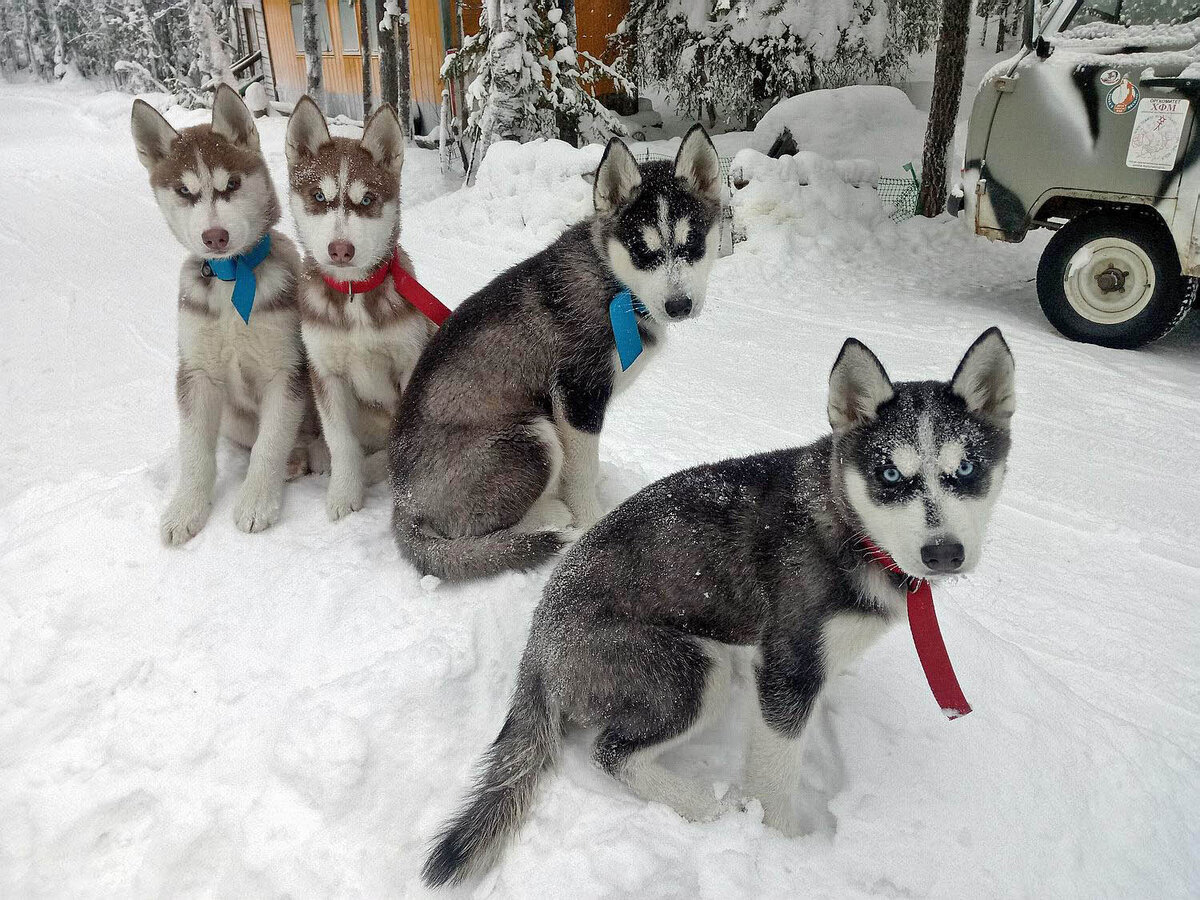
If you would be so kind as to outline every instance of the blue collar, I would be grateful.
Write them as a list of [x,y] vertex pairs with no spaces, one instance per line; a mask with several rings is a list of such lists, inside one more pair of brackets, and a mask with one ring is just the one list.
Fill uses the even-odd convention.
[[247,324],[250,317],[256,292],[256,278],[253,270],[269,256],[271,245],[269,232],[249,252],[230,258],[205,260],[202,272],[206,275],[210,274],[225,282],[233,281],[232,302],[236,310]]
[[611,301],[609,307],[609,317],[622,371],[628,370],[644,349],[637,323],[637,314],[646,314],[647,310],[641,302],[634,297],[628,288],[623,288]]

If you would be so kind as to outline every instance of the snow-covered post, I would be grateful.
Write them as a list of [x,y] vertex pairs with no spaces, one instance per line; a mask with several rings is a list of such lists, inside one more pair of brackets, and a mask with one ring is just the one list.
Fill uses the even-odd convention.
[[397,46],[392,23],[393,7],[398,9],[397,0],[374,0],[379,31],[381,89],[382,101],[397,106],[398,96]]
[[395,0],[400,12],[394,22],[395,37],[397,49],[396,57],[397,73],[397,98],[396,107],[399,120],[407,138],[411,138],[411,70],[408,4],[406,0]]
[[319,108],[325,110],[323,83],[322,55],[320,41],[318,13],[317,3],[325,0],[303,0],[303,30],[304,50],[306,61],[306,93],[315,100]]
[[945,0],[937,46],[933,89],[923,155],[921,192],[918,205],[921,213],[928,217],[935,217],[945,210],[947,194],[946,155],[953,138],[959,103],[964,70],[970,19],[970,0]]
[[359,17],[359,37],[363,98],[363,109],[364,121],[373,111],[375,106],[373,86],[371,74],[370,27],[370,17],[367,12],[366,5],[374,0],[358,0],[357,4]]

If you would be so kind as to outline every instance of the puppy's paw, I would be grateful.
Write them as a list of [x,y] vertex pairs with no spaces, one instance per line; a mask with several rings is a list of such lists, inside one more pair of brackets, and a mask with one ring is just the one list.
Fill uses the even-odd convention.
[[339,478],[336,474],[331,480],[330,486],[327,494],[327,513],[331,521],[336,521],[355,511],[359,510],[363,507],[365,490],[361,478]]
[[307,446],[308,469],[310,473],[323,475],[331,473],[331,460],[327,445],[323,437],[318,437]]
[[807,833],[804,824],[795,813],[790,802],[785,798],[774,797],[762,802],[764,812],[763,819],[764,824],[773,828],[788,837],[797,837]]
[[253,483],[247,480],[242,486],[234,510],[235,523],[240,530],[247,533],[256,533],[267,529],[277,521],[280,513],[282,497],[282,484]]
[[160,519],[160,532],[163,542],[169,546],[182,545],[200,532],[206,522],[211,508],[210,502],[206,499],[188,495],[177,495],[172,500]]
[[598,499],[594,494],[585,497],[569,499],[567,504],[571,512],[573,526],[581,532],[588,531],[603,515],[603,511]]

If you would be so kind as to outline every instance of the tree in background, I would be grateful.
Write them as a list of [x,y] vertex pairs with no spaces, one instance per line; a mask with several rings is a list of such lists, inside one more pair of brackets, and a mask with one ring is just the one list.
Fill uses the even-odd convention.
[[232,41],[230,14],[223,0],[0,0],[0,69],[24,69],[43,79],[61,77],[73,69],[88,77],[104,79],[117,88],[136,92],[157,91],[172,94],[179,102],[191,105],[205,102],[214,83],[227,79]]
[[317,0],[303,0],[302,16],[304,51],[306,62],[306,93],[314,99],[320,109],[324,110],[325,104],[324,99],[322,57],[319,27]]
[[682,110],[713,124],[718,118],[752,128],[763,112],[780,100],[810,90],[859,83],[887,83],[905,68],[909,52],[924,50],[930,44],[936,20],[937,0],[847,0],[817,4],[804,0],[636,0],[619,31],[620,70],[632,80],[661,86]]
[[946,156],[953,139],[962,86],[971,11],[971,0],[944,0],[935,61],[934,81],[923,155],[921,191],[917,208],[924,216],[934,217],[945,209],[947,193]]
[[371,17],[368,13],[366,4],[373,3],[373,0],[361,0],[359,11],[359,38],[363,99],[363,111],[364,119],[370,115],[376,107],[371,70]]
[[407,137],[411,138],[411,84],[407,0],[375,0],[380,32],[380,63],[382,99],[396,108],[399,119]]
[[465,91],[469,111],[466,138],[473,150],[468,177],[470,181],[491,142],[506,139],[526,140],[537,137],[557,137],[576,144],[581,136],[601,137],[609,133],[625,133],[620,121],[589,94],[586,88],[604,74],[624,81],[618,73],[596,60],[576,52],[572,17],[566,17],[562,0],[489,0],[480,18],[480,30],[466,38],[460,51],[447,59],[441,74],[444,79],[475,75]]

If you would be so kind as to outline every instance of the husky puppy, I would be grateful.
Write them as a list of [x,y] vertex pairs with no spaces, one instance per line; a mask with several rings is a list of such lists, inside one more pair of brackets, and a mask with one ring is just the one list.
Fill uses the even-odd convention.
[[566,726],[600,729],[593,751],[596,763],[646,800],[666,803],[691,820],[710,819],[724,808],[709,788],[665,769],[655,759],[699,730],[720,710],[730,677],[729,645],[756,646],[757,699],[750,727],[745,793],[761,800],[767,823],[791,835],[800,831],[790,803],[803,753],[806,723],[822,688],[890,625],[906,618],[906,576],[891,574],[861,549],[864,537],[888,553],[908,576],[926,578],[970,570],[979,558],[985,527],[1003,479],[1014,403],[1013,359],[999,331],[993,327],[970,347],[950,381],[892,383],[873,353],[852,338],[845,343],[831,373],[827,410],[833,433],[811,445],[697,467],[668,477],[632,496],[582,538],[553,573],[535,613],[507,719],[483,761],[475,790],[439,836],[422,872],[428,885],[456,882],[485,868],[524,820],[541,777],[555,765]]
[[215,453],[218,431],[251,451],[249,468],[234,509],[236,525],[245,532],[259,532],[278,520],[286,474],[299,474],[309,469],[308,443],[316,439],[315,421],[297,440],[310,405],[295,293],[300,261],[292,242],[273,228],[280,216],[279,203],[263,157],[253,117],[237,93],[223,84],[216,92],[211,123],[177,131],[153,108],[139,99],[132,106],[132,131],[139,159],[148,170],[155,198],[173,234],[188,252],[180,272],[177,395],[180,418],[180,482],[161,520],[161,534],[167,544],[181,544],[197,534],[208,519],[216,470]]
[[[429,343],[406,390],[391,438],[390,457],[394,504],[393,529],[401,552],[424,573],[459,580],[536,566],[558,551],[570,522],[584,530],[602,515],[597,495],[599,436],[611,395],[639,372],[662,341],[665,323],[695,317],[702,308],[710,269],[717,254],[720,197],[719,158],[704,129],[696,125],[683,140],[675,161],[638,164],[622,141],[610,140],[596,173],[593,193],[596,215],[569,229],[549,247],[507,271],[462,303]],[[619,363],[609,305],[625,290],[629,327],[645,348],[627,371]]]
[[393,107],[384,104],[367,120],[361,140],[331,137],[324,116],[307,95],[296,105],[286,134],[290,205],[306,255],[300,293],[301,326],[317,408],[333,462],[326,509],[334,521],[362,507],[366,482],[382,480],[386,470],[386,445],[392,417],[418,358],[436,326],[399,295],[388,269],[394,261],[412,274],[412,263],[398,243],[401,225],[400,184],[405,138]]

